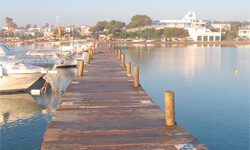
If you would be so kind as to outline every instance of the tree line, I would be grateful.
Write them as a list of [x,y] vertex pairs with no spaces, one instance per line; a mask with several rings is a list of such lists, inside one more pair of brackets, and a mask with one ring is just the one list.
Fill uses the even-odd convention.
[[[167,38],[172,37],[188,37],[189,35],[187,30],[178,28],[166,28],[158,30],[157,30],[153,28],[143,28],[144,27],[147,26],[151,25],[153,21],[151,18],[146,15],[136,15],[131,18],[131,22],[127,25],[123,22],[112,20],[110,22],[104,21],[99,21],[92,30],[92,34],[96,39],[101,34],[106,34],[104,35],[113,34],[114,39],[115,38],[137,38],[154,39],[158,39],[163,37]],[[231,25],[231,29],[226,31],[221,31],[223,32],[222,36],[222,40],[234,40],[237,36],[238,38],[238,33],[239,27],[249,25],[249,22],[237,22],[233,21],[229,22],[224,22],[214,21],[214,23],[228,23]],[[126,32],[127,29],[132,29],[130,28],[142,28],[141,30],[130,32],[132,31]],[[209,28],[214,32],[219,32],[219,31],[213,28]]]

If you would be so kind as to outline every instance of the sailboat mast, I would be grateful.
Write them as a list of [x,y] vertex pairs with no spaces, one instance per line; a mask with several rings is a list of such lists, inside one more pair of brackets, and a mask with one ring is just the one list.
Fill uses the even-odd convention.
[[72,27],[72,42],[73,40],[72,44],[73,48],[72,46],[72,53],[74,54],[75,53],[74,40],[74,31]]
[[58,19],[58,16],[56,16],[57,22],[58,31],[59,43],[60,51],[60,55],[62,55],[62,51],[61,40],[61,32]]

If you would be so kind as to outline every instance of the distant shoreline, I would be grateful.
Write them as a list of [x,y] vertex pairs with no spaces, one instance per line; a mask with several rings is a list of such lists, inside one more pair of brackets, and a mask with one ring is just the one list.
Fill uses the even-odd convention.
[[140,42],[124,41],[108,41],[108,43],[115,44],[221,44],[230,45],[234,44],[232,45],[239,44],[250,44],[250,40],[246,41],[220,41],[222,42],[216,41],[196,41],[198,42],[194,41],[181,41],[177,42],[169,41],[163,41],[157,42],[159,41],[151,42]]

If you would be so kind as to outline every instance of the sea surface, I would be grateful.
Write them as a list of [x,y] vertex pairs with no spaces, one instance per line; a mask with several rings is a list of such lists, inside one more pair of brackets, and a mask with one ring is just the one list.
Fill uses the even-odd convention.
[[[53,84],[56,88],[58,92],[52,92],[50,84],[46,83],[42,78],[25,92],[9,93],[0,93],[0,150],[37,150],[41,149],[44,134],[48,126],[50,121],[54,114],[58,105],[60,96],[61,96],[69,84],[77,74],[77,68],[60,68],[62,69],[57,69],[58,73],[56,74],[51,74],[50,76],[53,80]],[[10,47],[19,55],[25,54],[28,50],[54,50],[58,48],[58,46],[48,45],[26,45],[22,46],[14,46]],[[38,96],[34,96],[30,94],[30,89],[39,89],[47,85],[47,91]]]
[[[142,86],[158,106],[164,111],[164,91],[174,91],[175,95],[175,104],[176,120],[177,124],[183,127],[193,135],[208,148],[212,150],[249,150],[249,130],[250,72],[250,45],[155,45],[150,44],[146,45],[117,45],[112,49],[121,49],[123,54],[125,54],[126,62],[131,62],[132,66],[139,66],[140,70],[140,82]],[[59,93],[52,93],[49,88],[44,94],[37,96],[33,96],[28,93],[0,94],[0,110],[2,107],[0,121],[0,149],[8,150],[23,149],[29,149],[36,150],[40,149],[45,131],[54,113],[60,97],[78,71],[74,68],[64,68],[58,70],[59,73],[53,77]],[[12,47],[16,52],[24,53],[28,50],[42,49],[47,50],[53,50],[58,46],[46,45],[25,45],[27,46]],[[43,80],[41,80],[31,88],[40,88],[45,84]]]
[[114,49],[121,49],[126,58],[126,62],[131,62],[132,66],[139,66],[140,70],[140,82],[142,86],[149,95],[162,110],[165,111],[164,96],[164,91],[174,91],[175,97],[175,108],[177,124],[183,127],[193,135],[208,148],[212,150],[249,150],[249,138],[250,134],[249,130],[250,106],[250,45],[164,45],[151,45],[119,45],[114,47]]

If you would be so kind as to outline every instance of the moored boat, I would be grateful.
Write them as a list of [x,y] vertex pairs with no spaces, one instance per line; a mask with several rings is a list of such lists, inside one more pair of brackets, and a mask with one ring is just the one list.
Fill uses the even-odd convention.
[[44,72],[44,68],[32,65],[22,63],[22,62],[16,59],[10,59],[7,57],[0,57],[0,92],[15,91],[22,91],[27,89],[32,85],[45,74],[42,73],[43,70]]
[[27,64],[44,67],[49,68],[63,67],[67,67],[76,66],[77,64],[75,57],[71,56],[73,55],[67,52],[62,54],[61,56],[59,51],[46,51],[48,50],[30,51],[26,52],[26,54],[17,54],[10,48],[6,44],[2,43],[0,43],[0,56],[5,56],[11,59],[17,59],[21,62],[25,64]]

